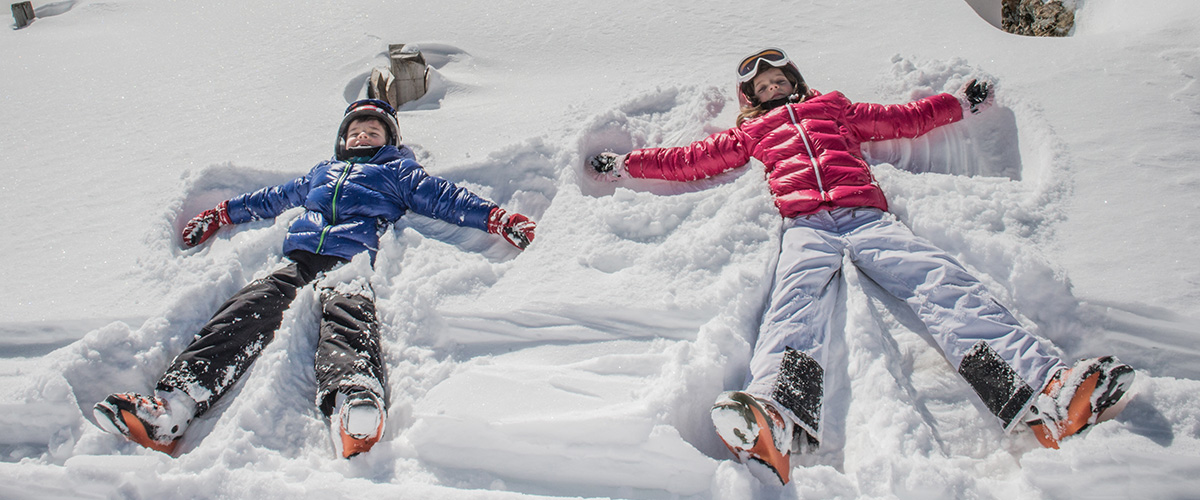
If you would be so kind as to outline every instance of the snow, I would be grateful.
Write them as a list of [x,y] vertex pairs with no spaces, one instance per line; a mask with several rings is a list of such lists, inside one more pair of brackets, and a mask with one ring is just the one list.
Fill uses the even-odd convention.
[[[38,19],[22,30],[0,30],[0,208],[4,251],[0,307],[0,498],[470,498],[474,499],[591,498],[1185,498],[1200,488],[1200,260],[1193,256],[1200,239],[1200,30],[1200,4],[1187,0],[1080,0],[1075,32],[1062,40],[1025,38],[999,32],[963,1],[645,2],[522,1],[356,2],[67,0],[34,4]],[[742,387],[777,248],[780,224],[757,163],[705,181],[678,184],[632,180],[601,186],[581,172],[584,157],[603,150],[682,145],[733,125],[732,69],[739,57],[764,46],[779,46],[793,56],[812,87],[867,102],[899,102],[957,88],[971,76],[990,77],[999,92],[994,109],[916,140],[874,144],[869,151],[894,212],[913,229],[962,261],[1052,349],[1067,359],[1115,353],[1139,373],[1124,413],[1057,450],[1041,449],[1028,431],[1007,434],[935,349],[911,312],[849,267],[828,398],[827,440],[818,453],[795,457],[792,483],[781,489],[760,485],[713,433],[707,410],[720,391]],[[230,196],[293,178],[332,154],[335,130],[346,103],[360,96],[371,67],[384,65],[387,43],[416,43],[434,69],[430,94],[400,111],[402,133],[427,169],[538,221],[537,241],[521,254],[496,237],[410,216],[383,239],[372,280],[383,325],[391,402],[385,437],[368,455],[336,460],[325,423],[313,405],[317,296],[304,288],[243,383],[189,429],[175,459],[125,442],[94,427],[90,406],[112,391],[147,391],[225,297],[279,265],[282,236],[296,212],[228,229],[197,250],[180,250],[177,233],[189,217]]]

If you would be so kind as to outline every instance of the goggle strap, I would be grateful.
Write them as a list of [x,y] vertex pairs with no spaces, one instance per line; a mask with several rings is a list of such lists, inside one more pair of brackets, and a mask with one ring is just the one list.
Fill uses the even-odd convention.
[[350,104],[347,108],[344,114],[348,114],[356,110],[364,107],[373,106],[378,108],[387,114],[395,116],[396,112],[392,106],[385,101],[377,99],[363,99]]

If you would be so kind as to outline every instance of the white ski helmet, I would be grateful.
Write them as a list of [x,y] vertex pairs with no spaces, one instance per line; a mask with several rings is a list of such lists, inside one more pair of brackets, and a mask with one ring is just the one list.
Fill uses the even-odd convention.
[[401,138],[394,110],[387,102],[376,99],[363,99],[351,103],[347,108],[343,119],[339,127],[335,144],[335,156],[339,161],[344,161],[352,157],[361,155],[352,154],[346,149],[345,135],[351,123],[357,119],[366,117],[375,118],[385,124],[388,133],[387,144],[399,146]]

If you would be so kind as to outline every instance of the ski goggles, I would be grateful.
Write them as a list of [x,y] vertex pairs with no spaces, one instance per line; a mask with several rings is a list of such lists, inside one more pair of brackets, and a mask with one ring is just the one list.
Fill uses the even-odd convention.
[[768,48],[744,58],[738,67],[738,81],[741,83],[751,80],[756,74],[760,63],[764,62],[774,67],[781,67],[786,65],[791,61],[788,57],[782,50],[774,48]]
[[347,108],[344,114],[348,114],[356,110],[366,107],[373,106],[378,108],[385,112],[386,114],[394,116],[396,112],[392,106],[385,101],[377,99],[363,99],[351,103]]

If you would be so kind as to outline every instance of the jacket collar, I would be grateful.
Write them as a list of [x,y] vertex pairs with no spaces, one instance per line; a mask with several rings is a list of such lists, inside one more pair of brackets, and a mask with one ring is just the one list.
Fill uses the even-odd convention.
[[406,159],[415,160],[415,155],[411,149],[405,145],[396,146],[392,145],[385,145],[379,149],[373,157],[366,161],[361,161],[356,163],[383,164],[393,162],[399,160]]

